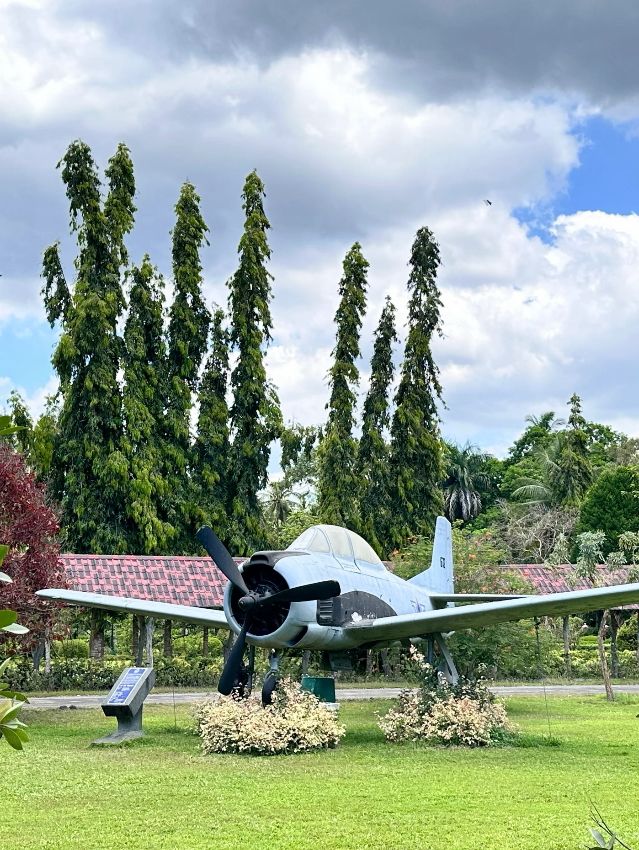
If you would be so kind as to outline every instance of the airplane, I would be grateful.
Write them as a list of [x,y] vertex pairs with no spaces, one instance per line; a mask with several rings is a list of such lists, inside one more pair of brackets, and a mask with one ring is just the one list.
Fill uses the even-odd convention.
[[[42,589],[36,595],[77,605],[175,620],[233,631],[237,636],[219,679],[219,693],[248,695],[253,683],[255,646],[271,649],[269,672],[262,687],[262,702],[270,704],[276,683],[280,653],[287,650],[320,650],[336,661],[352,648],[383,648],[395,643],[427,640],[429,661],[436,645],[441,657],[440,670],[449,681],[456,682],[458,674],[444,635],[450,632],[528,618],[582,613],[639,602],[639,583],[541,595],[455,594],[451,525],[445,517],[437,517],[431,566],[407,581],[388,570],[365,539],[343,527],[316,524],[302,533],[285,551],[257,551],[240,568],[211,529],[203,526],[195,536],[227,579],[222,610],[218,610],[62,589]],[[247,642],[249,646],[248,667],[243,660]]]

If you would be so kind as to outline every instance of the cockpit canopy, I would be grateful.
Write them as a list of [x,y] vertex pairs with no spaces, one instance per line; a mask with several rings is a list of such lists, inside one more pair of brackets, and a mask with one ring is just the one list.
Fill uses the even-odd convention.
[[383,564],[373,549],[361,536],[350,530],[337,526],[323,524],[310,527],[300,535],[289,545],[288,550],[301,550],[318,553],[331,554],[338,558],[352,560],[379,569],[385,569]]

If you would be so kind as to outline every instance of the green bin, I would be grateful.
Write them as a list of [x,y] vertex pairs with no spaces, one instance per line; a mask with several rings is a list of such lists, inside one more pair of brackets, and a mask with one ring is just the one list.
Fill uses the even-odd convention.
[[302,689],[313,693],[320,701],[324,702],[335,703],[335,683],[333,677],[319,677],[303,675],[301,682]]

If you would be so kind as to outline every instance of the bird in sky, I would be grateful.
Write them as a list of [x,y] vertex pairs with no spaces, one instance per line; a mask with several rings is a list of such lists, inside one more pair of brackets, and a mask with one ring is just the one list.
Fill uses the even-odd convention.
[[492,206],[492,201],[491,201],[488,199],[484,199],[484,203],[490,206]]

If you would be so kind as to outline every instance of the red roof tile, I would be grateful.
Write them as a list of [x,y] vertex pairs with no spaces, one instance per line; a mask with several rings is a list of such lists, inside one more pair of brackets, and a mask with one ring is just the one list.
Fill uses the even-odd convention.
[[[531,584],[537,594],[545,594],[587,589],[594,587],[593,583],[583,579],[575,579],[574,566],[569,564],[565,565],[551,566],[540,564],[513,564],[504,565],[504,569],[520,574],[523,580]],[[628,580],[629,568],[625,567],[610,572],[605,565],[598,565],[597,570],[599,579],[598,584],[602,586],[611,586],[626,583]],[[639,606],[635,605],[625,605],[623,609],[637,610]]]
[[171,556],[115,556],[62,554],[60,558],[69,587],[74,590],[137,598],[155,601],[203,607],[221,607],[226,579],[209,557]]

